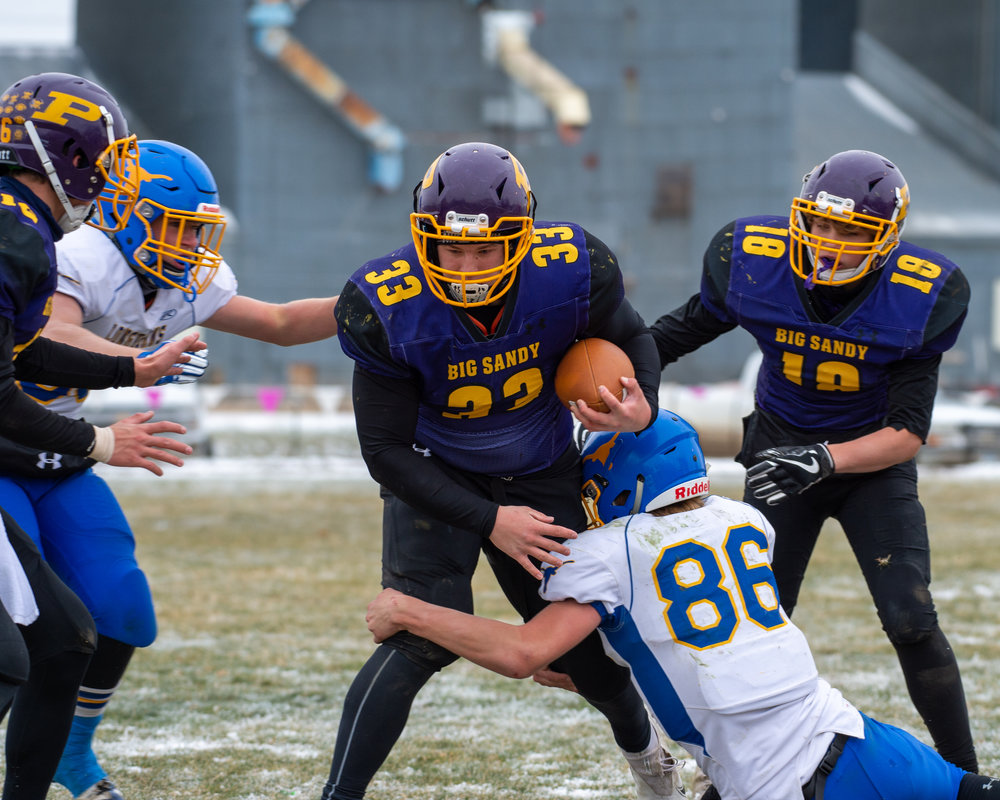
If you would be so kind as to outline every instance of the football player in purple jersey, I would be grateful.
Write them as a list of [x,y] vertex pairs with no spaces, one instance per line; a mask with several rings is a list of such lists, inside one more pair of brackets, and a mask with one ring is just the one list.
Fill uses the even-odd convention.
[[[105,429],[63,417],[34,402],[19,389],[18,380],[96,388],[129,385],[151,386],[166,374],[179,374],[190,356],[185,353],[199,346],[197,334],[183,338],[149,360],[101,355],[55,343],[40,334],[50,314],[57,276],[54,242],[84,223],[112,231],[125,225],[136,199],[135,140],[117,103],[103,88],[86,79],[63,73],[44,73],[17,80],[0,98],[0,434],[18,442],[163,474],[155,460],[181,465],[177,453],[190,454],[190,446],[159,434],[185,432],[182,426],[166,421],[149,422],[153,412],[140,412]],[[85,607],[44,562],[30,538],[4,510],[0,556],[0,718],[9,711],[3,800],[44,800],[70,728],[78,684],[94,650],[95,626]],[[98,198],[106,200],[107,215],[95,212]]]
[[776,529],[773,567],[783,608],[791,615],[815,543],[826,518],[836,518],[848,537],[886,633],[897,654],[910,695],[943,758],[972,773],[977,762],[957,658],[940,627],[930,592],[930,554],[924,511],[918,499],[915,456],[928,434],[942,354],[954,345],[966,315],[970,287],[958,267],[942,255],[899,239],[910,201],[908,185],[897,166],[877,153],[852,149],[832,156],[809,171],[788,215],[768,215],[737,219],[718,232],[706,251],[700,292],[652,325],[662,367],[739,325],[754,337],[763,355],[755,392],[755,409],[744,421],[744,442],[737,460],[748,468],[744,499],[762,510]]
[[[622,378],[628,395],[621,403],[605,388],[601,393],[610,410],[602,414],[579,402],[574,413],[591,430],[641,431],[655,419],[659,373],[654,344],[645,324],[625,298],[620,267],[606,245],[574,223],[534,221],[535,200],[523,167],[509,151],[489,143],[466,143],[450,148],[435,159],[415,188],[410,243],[363,266],[346,283],[336,309],[341,347],[354,361],[353,400],[361,451],[383,497],[383,586],[464,612],[472,609],[471,579],[482,551],[506,595],[525,620],[545,606],[538,594],[539,563],[558,564],[565,544],[587,525],[579,500],[580,458],[572,437],[573,418],[553,392],[554,371],[573,341],[594,335],[618,343],[632,360],[637,378]],[[324,800],[358,800],[406,725],[413,698],[429,679],[458,656],[422,637],[402,632],[380,644],[355,679],[346,697]],[[606,716],[632,770],[640,798],[677,798],[676,763],[662,748],[627,670],[607,658],[595,633],[552,666],[554,672],[570,675],[582,695]]]

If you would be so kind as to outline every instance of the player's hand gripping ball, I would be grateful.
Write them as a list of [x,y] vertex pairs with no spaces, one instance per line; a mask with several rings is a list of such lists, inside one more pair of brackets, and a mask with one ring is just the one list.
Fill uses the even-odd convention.
[[567,408],[570,403],[582,399],[593,409],[602,412],[610,410],[599,395],[598,386],[603,385],[620,400],[624,399],[624,388],[621,384],[620,377],[634,377],[633,365],[624,351],[612,342],[598,338],[585,338],[577,341],[566,351],[556,370],[554,385],[556,394]]

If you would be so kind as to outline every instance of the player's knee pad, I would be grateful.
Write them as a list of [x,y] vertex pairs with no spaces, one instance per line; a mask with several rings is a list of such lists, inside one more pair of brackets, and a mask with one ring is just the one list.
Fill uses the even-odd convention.
[[401,631],[382,643],[399,651],[407,657],[410,661],[427,670],[438,671],[449,665],[458,659],[458,656],[444,648],[426,639],[414,635],[407,631]]
[[98,633],[136,647],[148,647],[155,639],[157,631],[156,619],[151,592],[145,574],[136,566],[114,580],[107,581],[99,587],[88,587],[88,605],[96,623]]
[[880,567],[876,580],[874,598],[883,628],[891,642],[896,645],[914,644],[924,640],[937,628],[937,616],[928,586],[917,566],[909,563],[890,563]]

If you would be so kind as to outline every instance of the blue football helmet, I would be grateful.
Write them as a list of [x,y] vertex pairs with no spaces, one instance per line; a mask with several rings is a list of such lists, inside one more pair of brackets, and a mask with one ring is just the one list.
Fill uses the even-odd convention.
[[226,225],[213,175],[201,158],[186,148],[166,141],[143,140],[138,143],[140,183],[135,208],[124,230],[113,234],[113,238],[134,269],[147,276],[159,287],[180,289],[192,299],[212,282],[222,261],[219,250]]
[[638,433],[614,432],[595,432],[587,436],[582,449],[583,483],[581,494],[591,527],[603,525],[619,517],[657,509],[687,499],[709,494],[707,470],[697,433],[691,425],[671,411],[660,409],[656,421],[647,429]]

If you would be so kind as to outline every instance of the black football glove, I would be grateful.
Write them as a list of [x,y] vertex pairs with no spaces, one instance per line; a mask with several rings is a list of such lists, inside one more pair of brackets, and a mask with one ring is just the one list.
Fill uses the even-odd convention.
[[755,454],[755,458],[762,460],[747,470],[747,487],[755,498],[766,501],[768,505],[775,505],[785,500],[789,495],[798,494],[832,474],[834,470],[834,463],[826,444],[818,443],[806,446],[790,446],[769,448]]

